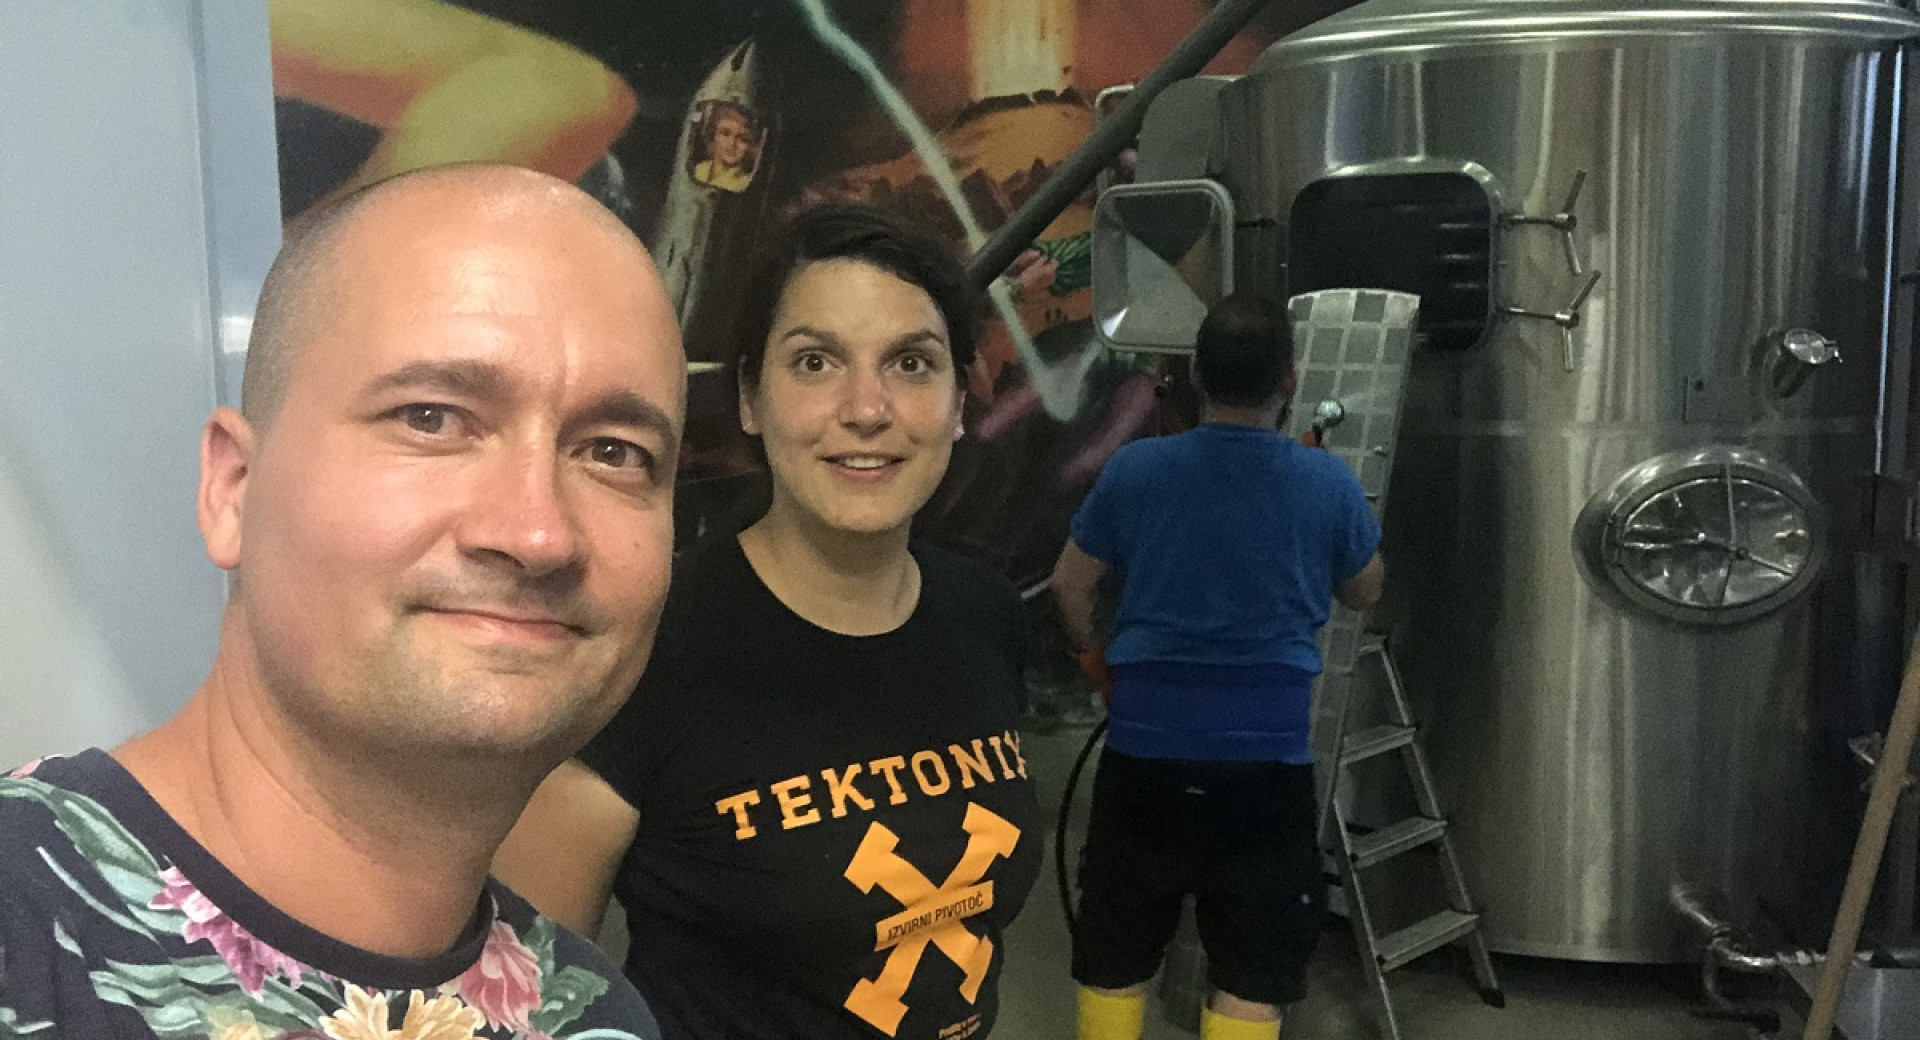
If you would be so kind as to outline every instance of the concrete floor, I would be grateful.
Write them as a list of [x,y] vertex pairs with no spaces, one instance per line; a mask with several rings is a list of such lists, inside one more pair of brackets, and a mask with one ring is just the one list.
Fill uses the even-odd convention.
[[[1697,973],[1689,968],[1595,965],[1496,955],[1496,966],[1508,999],[1504,1010],[1481,1003],[1461,958],[1443,950],[1388,976],[1404,1040],[1747,1040],[1755,1034],[1745,1025],[1696,1018]],[[1074,988],[1068,973],[1068,937],[1054,881],[1052,819],[1048,819],[1048,860],[1040,883],[1007,937],[1007,961],[1001,984],[1001,1013],[994,1040],[1066,1040],[1074,1036]],[[1308,999],[1288,1011],[1285,1040],[1373,1040],[1377,1035],[1351,935],[1341,919],[1326,933],[1315,959]],[[1086,738],[1086,728],[1068,726],[1050,734],[1030,733],[1023,736],[1023,752],[1049,818],[1056,809],[1073,759]],[[1146,1040],[1185,1040],[1194,1036],[1167,1021],[1156,1001],[1149,1011]],[[1082,779],[1072,820],[1083,824],[1091,776]],[[1076,849],[1083,838],[1076,828],[1069,841]]]

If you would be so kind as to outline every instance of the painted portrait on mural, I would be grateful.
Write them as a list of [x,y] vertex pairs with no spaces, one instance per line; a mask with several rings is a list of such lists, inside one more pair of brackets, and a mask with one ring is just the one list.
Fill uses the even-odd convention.
[[696,134],[702,146],[690,156],[692,164],[688,172],[694,181],[734,195],[743,192],[750,186],[758,161],[762,138],[751,110],[725,99],[703,102],[698,118]]
[[[1003,221],[1090,132],[1101,91],[1143,77],[1208,11],[1204,0],[551,0],[271,0],[285,206],[289,216],[335,193],[409,165],[460,159],[507,159],[580,181],[649,241],[678,305],[694,370],[682,499],[683,538],[720,523],[755,463],[739,438],[722,364],[731,352],[729,293],[765,227],[801,207],[835,200],[881,203],[930,224],[965,252]],[[1045,579],[1076,503],[1118,445],[1178,421],[1164,405],[1162,359],[1113,355],[1097,345],[1090,322],[1091,191],[1053,222],[1005,274],[1007,288],[969,381],[967,430],[946,484],[922,516],[923,535],[990,561],[1026,588]],[[1338,0],[1274,5],[1209,66],[1210,73],[1239,72],[1280,34],[1346,5]]]

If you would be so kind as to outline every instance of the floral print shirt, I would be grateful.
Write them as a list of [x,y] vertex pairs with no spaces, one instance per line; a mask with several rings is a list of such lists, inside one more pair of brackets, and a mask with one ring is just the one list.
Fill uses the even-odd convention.
[[49,759],[0,776],[0,1038],[115,1040],[654,1040],[658,1032],[646,1005],[598,950],[538,913],[503,886],[490,881],[475,919],[451,952],[424,960],[378,955],[331,939],[276,910],[212,857],[110,755],[94,749],[69,758]]

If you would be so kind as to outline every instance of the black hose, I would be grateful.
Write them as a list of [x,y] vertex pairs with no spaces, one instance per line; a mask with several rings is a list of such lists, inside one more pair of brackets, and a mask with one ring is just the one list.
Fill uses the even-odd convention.
[[1082,772],[1092,753],[1107,730],[1107,719],[1102,719],[1091,731],[1068,774],[1057,817],[1056,835],[1056,878],[1064,915],[1071,935],[1077,926],[1070,884],[1067,849],[1069,816]]

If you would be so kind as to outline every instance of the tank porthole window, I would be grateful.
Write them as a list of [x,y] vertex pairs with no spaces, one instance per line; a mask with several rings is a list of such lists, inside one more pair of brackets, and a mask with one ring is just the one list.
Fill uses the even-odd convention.
[[1464,351],[1480,343],[1492,322],[1496,208],[1485,184],[1473,174],[1457,170],[1396,171],[1350,172],[1317,180],[1303,188],[1291,206],[1288,231],[1288,293],[1294,295],[1331,288],[1380,288],[1415,294],[1422,298],[1416,330],[1422,344],[1443,351]]
[[1722,627],[1758,619],[1795,601],[1815,581],[1825,553],[1823,511],[1802,480],[1783,463],[1745,448],[1712,447],[1665,454],[1631,467],[1588,503],[1575,525],[1575,546],[1590,584],[1616,606],[1687,624]]

